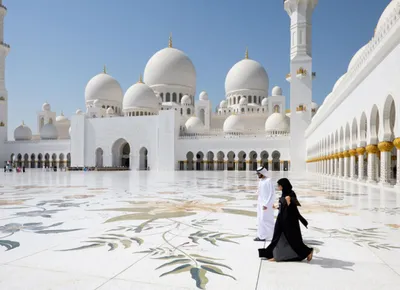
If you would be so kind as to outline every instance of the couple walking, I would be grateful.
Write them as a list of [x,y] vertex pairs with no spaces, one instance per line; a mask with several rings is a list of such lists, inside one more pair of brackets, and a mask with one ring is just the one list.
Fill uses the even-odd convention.
[[[258,224],[257,237],[253,240],[258,241],[265,241],[272,238],[270,245],[264,249],[259,249],[259,257],[268,259],[271,261],[301,261],[307,258],[308,261],[311,261],[313,254],[313,249],[306,246],[303,242],[299,221],[307,228],[308,223],[301,215],[298,209],[299,203],[289,180],[285,178],[278,180],[278,189],[282,191],[282,195],[279,199],[279,206],[274,206],[275,196],[275,187],[270,178],[268,178],[268,171],[263,167],[257,168],[257,174],[259,178],[257,213]],[[275,225],[273,209],[278,207],[279,211]]]

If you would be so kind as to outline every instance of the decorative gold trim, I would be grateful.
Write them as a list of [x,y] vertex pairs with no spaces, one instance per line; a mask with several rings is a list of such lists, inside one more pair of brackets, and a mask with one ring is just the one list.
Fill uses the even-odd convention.
[[246,48],[245,55],[245,59],[249,59],[249,54],[247,46]]
[[339,155],[339,159],[340,157],[341,159],[345,157],[344,154],[344,152],[341,152],[337,155]]
[[345,158],[349,158],[350,157],[350,153],[348,151],[344,151],[343,154]]
[[393,142],[393,144],[399,151],[400,149],[400,138],[396,138]]
[[392,142],[387,141],[383,141],[378,144],[378,147],[379,151],[384,152],[391,152],[394,146]]
[[169,42],[168,47],[170,48],[174,47],[171,45],[173,45],[172,40],[172,33],[171,31],[169,38]]
[[363,147],[359,147],[355,149],[357,150],[356,151],[358,155],[364,155],[364,154],[366,151],[367,150]]
[[356,156],[357,154],[357,153],[356,149],[351,149],[347,152],[349,152],[350,156]]
[[377,145],[373,144],[369,144],[371,145],[366,146],[366,150],[368,154],[376,154],[378,153],[378,149]]

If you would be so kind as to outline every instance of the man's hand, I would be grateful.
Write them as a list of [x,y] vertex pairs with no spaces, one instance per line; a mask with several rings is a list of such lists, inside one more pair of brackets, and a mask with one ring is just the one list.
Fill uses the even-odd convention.
[[268,209],[266,208],[268,207],[264,206],[262,207],[264,211]]

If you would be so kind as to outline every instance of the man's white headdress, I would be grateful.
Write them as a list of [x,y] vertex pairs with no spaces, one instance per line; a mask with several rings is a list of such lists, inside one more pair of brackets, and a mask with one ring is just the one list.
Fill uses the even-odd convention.
[[266,177],[268,173],[268,170],[264,167],[259,167],[256,171],[256,172],[261,174]]

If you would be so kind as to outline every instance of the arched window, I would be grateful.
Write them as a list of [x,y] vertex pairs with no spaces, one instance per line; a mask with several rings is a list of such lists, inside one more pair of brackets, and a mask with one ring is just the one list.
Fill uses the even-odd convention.
[[261,104],[261,96],[257,97],[259,98],[258,103]]
[[248,103],[249,103],[253,102],[251,100],[251,96],[249,96],[247,97]]
[[180,109],[180,114],[183,115],[183,108]]
[[191,112],[190,108],[187,108],[187,115],[190,115],[191,113]]
[[235,106],[236,102],[236,97],[234,97],[233,99],[233,103]]
[[170,94],[171,93],[167,93],[166,96],[166,102],[170,102],[171,101]]
[[140,115],[141,116],[143,116],[143,112],[141,110]]
[[163,103],[164,99],[162,98],[164,98],[164,94],[162,93],[160,93],[160,96]]
[[253,96],[253,102],[256,103],[257,103],[257,97],[255,96]]
[[241,112],[244,112],[246,110],[243,108],[241,108]]
[[173,102],[177,102],[177,95],[178,94],[174,93],[172,95],[172,100]]
[[179,102],[180,104],[183,96],[181,92],[179,95]]

